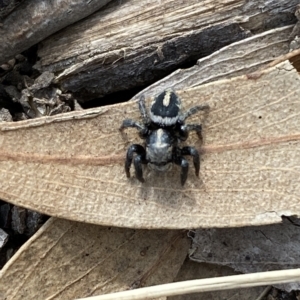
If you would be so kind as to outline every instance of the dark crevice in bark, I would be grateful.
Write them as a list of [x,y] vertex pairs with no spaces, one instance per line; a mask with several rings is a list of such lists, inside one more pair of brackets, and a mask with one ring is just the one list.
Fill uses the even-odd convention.
[[206,56],[216,51],[225,46],[248,37],[250,33],[242,29],[236,22],[231,24],[221,24],[212,28],[205,29],[195,32],[167,41],[159,47],[148,49],[131,57],[127,57],[116,66],[112,65],[105,66],[101,65],[95,66],[94,71],[82,72],[66,78],[62,80],[61,84],[63,89],[74,93],[75,97],[81,102],[97,99],[101,102],[100,98],[107,97],[113,93],[119,92],[127,90],[142,88],[170,74],[179,68],[185,68],[193,65],[198,59]]

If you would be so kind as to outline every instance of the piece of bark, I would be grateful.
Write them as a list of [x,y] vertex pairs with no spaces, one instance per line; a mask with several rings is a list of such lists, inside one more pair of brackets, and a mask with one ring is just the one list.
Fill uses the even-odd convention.
[[[289,38],[291,42],[297,37],[299,37],[300,33],[300,5],[298,5],[296,6],[295,15],[296,19],[297,17],[297,22],[294,27],[293,30],[290,35]],[[291,47],[292,49],[290,50],[294,50],[293,47]],[[292,46],[292,44],[290,45]],[[298,48],[297,46],[296,48]]]
[[[15,55],[25,50],[44,39],[52,34],[69,25],[88,16],[98,10],[112,0],[81,1],[75,0],[59,0],[51,1],[43,0],[37,1],[29,0],[23,2],[1,22],[0,31],[1,40],[0,47],[0,65]],[[64,46],[67,47],[67,42]]]
[[295,8],[300,0],[282,0],[278,6],[278,1],[247,1],[243,0],[225,1],[221,0],[200,2],[196,0],[189,1],[171,0],[160,1],[152,0],[131,0],[121,4],[117,2],[111,3],[106,9],[95,14],[89,18],[71,26],[44,41],[38,51],[39,61],[36,67],[41,71],[48,70],[57,74],[57,81],[62,88],[75,93],[77,98],[83,101],[150,83],[177,69],[180,64],[206,56],[223,47],[247,37],[252,33],[257,33],[296,22],[294,15]]
[[26,214],[27,214],[25,209],[20,207],[14,206],[12,209],[12,228],[15,233],[19,234],[23,234],[26,228]]
[[4,17],[5,17],[15,9],[23,0],[1,0],[0,3],[0,24]]
[[[71,111],[74,106],[74,100],[71,94],[63,94],[60,89],[52,85],[52,82],[54,78],[54,74],[46,71],[34,80],[34,83],[31,85],[26,84],[26,88],[22,90],[22,96],[17,100],[24,108],[29,106],[29,110],[25,110],[28,116],[32,118],[37,117],[41,117],[47,115],[53,115]],[[24,79],[25,83],[27,81]]]
[[9,236],[4,230],[0,228],[0,249],[3,248],[6,243],[7,243]]
[[10,110],[4,109],[6,108],[1,108],[0,111],[0,122],[12,122],[13,120],[11,115],[9,111]]
[[190,118],[190,123],[203,123],[204,148],[200,143],[195,134],[191,134],[186,144],[195,146],[202,154],[200,179],[196,177],[191,166],[185,187],[180,186],[180,169],[175,165],[169,172],[157,173],[146,168],[144,174],[145,184],[138,182],[132,170],[132,179],[127,179],[124,170],[125,153],[129,144],[142,142],[135,129],[128,129],[123,137],[118,130],[125,117],[139,120],[140,116],[136,102],[117,105],[14,123],[0,123],[0,199],[50,215],[87,222],[125,227],[152,228],[176,228],[221,227],[255,225],[281,222],[281,215],[299,215],[299,183],[297,170],[300,163],[298,152],[300,135],[299,130],[300,93],[299,76],[293,67],[287,62],[258,73],[212,83],[193,89],[179,92],[185,108],[204,103],[211,107],[208,115],[197,114]]
[[11,219],[11,205],[7,203],[5,203],[0,205],[0,227],[4,228],[8,228],[10,227]]
[[36,232],[37,232],[38,228],[45,222],[45,216],[37,212],[29,210],[27,210],[26,227],[26,229],[25,234],[30,237]]
[[184,231],[142,230],[124,229],[91,225],[52,218],[19,250],[0,272],[0,299],[73,299],[114,292],[129,289],[171,282],[178,272],[186,256],[190,242]]
[[257,70],[273,60],[273,59],[289,52],[289,35],[294,26],[286,26],[258,34],[237,42],[231,44],[206,57],[199,59],[196,65],[187,69],[179,69],[167,76],[144,89],[133,98],[134,100],[139,99],[141,95],[148,96],[155,95],[168,88],[179,90],[195,87],[206,83],[222,79],[226,79],[253,72]]
[[[252,273],[276,270],[295,269],[300,267],[300,256],[299,254],[300,240],[299,236],[300,228],[286,220],[281,224],[263,226],[255,227],[257,226],[229,229],[225,228],[221,229],[197,229],[193,241],[191,259],[198,262],[203,262],[230,267],[238,272],[247,273]],[[300,289],[300,282],[288,283],[282,285],[277,285],[277,287],[288,292]]]

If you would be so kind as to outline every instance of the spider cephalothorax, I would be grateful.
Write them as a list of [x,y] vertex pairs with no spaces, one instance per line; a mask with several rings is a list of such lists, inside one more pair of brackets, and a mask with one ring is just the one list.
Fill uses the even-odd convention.
[[148,113],[146,108],[144,95],[139,99],[139,109],[142,117],[143,123],[141,124],[133,120],[129,119],[124,120],[120,129],[131,127],[137,128],[141,138],[145,139],[145,147],[138,144],[132,144],[129,148],[127,152],[125,164],[125,170],[127,177],[130,177],[130,168],[133,159],[136,176],[139,181],[144,182],[142,164],[148,164],[151,168],[160,171],[166,171],[172,162],[181,166],[181,183],[183,186],[187,178],[189,163],[184,157],[186,155],[192,155],[196,176],[199,176],[200,164],[200,159],[198,151],[193,147],[187,146],[179,147],[180,142],[185,141],[188,137],[188,133],[192,130],[196,131],[200,139],[202,139],[201,132],[202,128],[200,124],[185,124],[185,119],[201,110],[208,109],[207,105],[193,107],[185,112],[181,112],[181,100],[172,89],[168,89],[156,96],[150,107],[150,112]]

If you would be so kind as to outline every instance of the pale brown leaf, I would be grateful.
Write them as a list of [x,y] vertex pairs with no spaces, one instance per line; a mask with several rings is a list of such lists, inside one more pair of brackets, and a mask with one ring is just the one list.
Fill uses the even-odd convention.
[[125,229],[84,224],[70,221],[52,218],[19,250],[0,272],[0,298],[9,300],[26,299],[65,299],[72,299],[91,296],[158,284],[171,282],[176,275],[186,255],[190,243],[184,231],[142,230]]
[[[183,189],[180,185],[179,168],[175,165],[170,172],[159,174],[145,170],[145,185],[137,181],[132,170],[132,178],[127,180],[123,167],[126,150],[129,144],[142,142],[134,129],[127,129],[127,138],[122,137],[118,129],[124,118],[140,119],[136,101],[128,103],[80,112],[16,123],[2,123],[0,138],[0,198],[44,213],[69,219],[106,225],[146,228],[181,228],[256,225],[279,222],[282,215],[299,215],[299,177],[300,157],[299,153],[300,91],[298,73],[287,62],[265,72],[212,83],[198,88],[179,92],[186,108],[201,103],[210,104],[209,114],[195,115],[189,122],[203,122],[204,143],[200,179],[196,177],[191,166],[188,179]],[[188,144],[201,148],[195,134],[191,134]]]

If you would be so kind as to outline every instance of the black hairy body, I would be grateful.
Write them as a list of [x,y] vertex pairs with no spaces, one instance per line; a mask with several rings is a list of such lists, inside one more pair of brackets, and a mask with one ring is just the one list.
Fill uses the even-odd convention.
[[190,146],[180,147],[180,143],[188,139],[189,131],[194,130],[202,140],[202,129],[201,124],[185,124],[185,119],[201,110],[208,109],[207,105],[193,107],[184,113],[181,110],[181,101],[174,91],[170,89],[163,92],[156,96],[151,105],[149,114],[147,111],[145,103],[145,98],[142,96],[139,101],[139,108],[143,122],[140,123],[130,119],[124,120],[120,130],[130,127],[136,128],[139,132],[140,137],[145,140],[145,146],[138,144],[132,144],[129,148],[127,152],[125,164],[125,170],[127,177],[130,177],[130,168],[133,160],[136,177],[139,181],[144,182],[142,164],[148,164],[150,168],[160,171],[166,171],[172,162],[181,167],[181,184],[184,185],[187,179],[189,164],[184,156],[189,155],[193,157],[193,162],[196,176],[199,176],[200,166],[200,156],[198,152],[195,148]]

